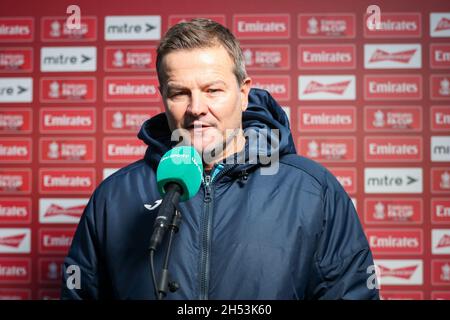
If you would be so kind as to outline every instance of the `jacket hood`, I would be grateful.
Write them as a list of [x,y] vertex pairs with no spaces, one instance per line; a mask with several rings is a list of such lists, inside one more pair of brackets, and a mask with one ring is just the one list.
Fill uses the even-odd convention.
[[[234,155],[234,157],[244,156],[245,160],[238,163],[246,163],[239,165],[240,170],[249,168],[256,165],[262,165],[258,155],[270,156],[274,152],[279,151],[279,157],[288,154],[296,154],[295,146],[290,129],[288,117],[284,111],[267,90],[252,88],[249,94],[249,100],[247,109],[243,113],[242,118],[244,133],[251,136],[256,139],[247,139],[245,148],[245,153],[240,155]],[[161,113],[144,122],[138,134],[138,138],[145,142],[148,146],[144,159],[150,163],[152,167],[156,168],[162,156],[178,142],[171,142],[171,133],[165,113]],[[257,152],[258,158],[255,163],[249,160],[250,151]],[[265,140],[266,143],[257,143]]]

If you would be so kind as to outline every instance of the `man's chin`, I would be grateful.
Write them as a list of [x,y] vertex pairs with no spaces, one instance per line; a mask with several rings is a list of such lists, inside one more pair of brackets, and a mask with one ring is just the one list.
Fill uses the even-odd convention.
[[213,153],[213,154],[217,152],[221,153],[223,148],[223,142],[221,141],[216,141],[214,142],[195,142],[191,145],[200,153]]
[[191,133],[191,144],[200,152],[211,152],[215,149],[220,148],[222,149],[223,143],[223,136],[218,131],[211,129],[206,130],[202,130],[201,134],[196,134]]
[[211,165],[211,166],[219,160],[220,160],[222,155],[223,155],[223,142],[221,139],[220,141],[210,142],[194,143],[192,146],[198,151],[202,158],[205,164]]

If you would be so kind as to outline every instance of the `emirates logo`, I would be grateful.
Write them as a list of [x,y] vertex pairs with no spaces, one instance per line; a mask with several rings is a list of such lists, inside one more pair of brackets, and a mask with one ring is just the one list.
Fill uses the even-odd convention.
[[343,95],[345,91],[348,87],[351,81],[347,79],[347,81],[338,82],[338,83],[327,84],[323,84],[316,81],[312,81],[308,84],[303,93],[305,94],[309,94],[322,92],[335,94],[338,95]]
[[374,63],[382,61],[390,61],[402,63],[409,63],[411,59],[416,52],[417,50],[415,49],[398,52],[394,53],[390,53],[383,50],[377,49],[373,54],[369,61],[370,63]]

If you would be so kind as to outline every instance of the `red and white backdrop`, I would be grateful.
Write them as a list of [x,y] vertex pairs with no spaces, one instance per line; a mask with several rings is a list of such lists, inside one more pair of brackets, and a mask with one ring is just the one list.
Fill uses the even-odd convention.
[[[325,165],[336,175],[354,201],[381,272],[382,296],[386,299],[450,299],[450,1],[376,1],[381,10],[381,29],[372,31],[366,25],[365,13],[370,1],[147,1],[49,1],[4,0],[0,4],[0,298],[27,299],[58,298],[62,262],[83,209],[95,187],[111,172],[142,157],[146,148],[136,137],[140,124],[146,119],[162,111],[155,70],[155,50],[161,35],[172,25],[181,20],[197,16],[209,17],[228,26],[241,41],[248,70],[256,87],[265,88],[284,106],[289,115],[298,152]],[[66,7],[76,3],[81,9],[81,29],[72,30],[66,26]]]

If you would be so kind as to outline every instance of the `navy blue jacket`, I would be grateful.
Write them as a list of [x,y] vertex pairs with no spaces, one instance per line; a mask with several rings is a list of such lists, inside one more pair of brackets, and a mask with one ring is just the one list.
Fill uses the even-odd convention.
[[[175,235],[169,270],[173,280],[179,283],[180,289],[174,293],[168,293],[167,299],[378,299],[378,290],[368,288],[369,266],[373,264],[372,254],[351,200],[333,175],[321,165],[297,155],[286,114],[267,91],[252,89],[249,96],[249,106],[243,114],[243,130],[279,129],[279,171],[274,175],[264,175],[260,173],[264,167],[262,162],[226,165],[213,179],[207,189],[204,183],[195,197],[180,204],[183,220],[179,232]],[[171,148],[169,127],[164,112],[145,122],[137,136],[149,145],[144,159],[127,166],[103,181],[94,192],[80,221],[64,266],[79,265],[81,273],[81,289],[68,289],[66,285],[67,274],[63,272],[62,299],[154,299],[148,255],[148,245],[157,211],[156,205],[161,197],[157,191],[155,173],[161,156]],[[164,250],[159,250],[155,257],[156,271],[161,269]]]

